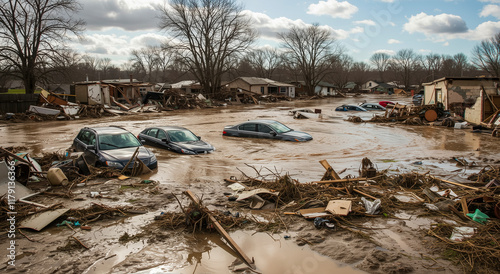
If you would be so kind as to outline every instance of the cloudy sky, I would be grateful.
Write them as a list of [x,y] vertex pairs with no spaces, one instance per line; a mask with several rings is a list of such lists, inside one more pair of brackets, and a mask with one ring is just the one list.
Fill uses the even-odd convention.
[[[268,46],[279,47],[276,33],[285,32],[291,26],[304,26],[315,23],[330,28],[333,35],[356,61],[367,61],[374,52],[385,52],[393,55],[397,50],[410,48],[421,54],[435,53],[452,55],[461,52],[469,56],[473,47],[480,41],[488,38],[500,31],[500,0],[326,0],[304,1],[282,0],[252,0],[248,1],[236,0],[242,3],[245,13],[253,18],[255,27],[261,35],[255,46],[260,47]],[[153,7],[158,4],[164,4],[164,0],[82,0],[83,10],[77,15],[87,21],[85,40],[71,45],[80,52],[103,58],[110,58],[114,64],[119,65],[127,61],[132,50],[146,46],[158,44],[168,38],[165,33],[158,29],[158,11]]]

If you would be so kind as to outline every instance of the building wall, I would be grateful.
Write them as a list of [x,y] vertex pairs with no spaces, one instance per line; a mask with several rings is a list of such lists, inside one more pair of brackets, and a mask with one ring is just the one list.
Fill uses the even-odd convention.
[[259,94],[263,94],[261,92],[261,87],[264,87],[264,94],[267,95],[268,93],[267,85],[251,85],[241,79],[237,79],[228,84],[228,88],[231,89],[237,89],[239,88]]

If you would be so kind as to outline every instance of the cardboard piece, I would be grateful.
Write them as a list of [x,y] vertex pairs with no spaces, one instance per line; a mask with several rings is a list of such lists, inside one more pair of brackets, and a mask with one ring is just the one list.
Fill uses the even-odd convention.
[[302,209],[297,212],[302,216],[307,219],[312,219],[318,217],[324,217],[332,214],[328,212],[327,212],[325,207],[318,207],[320,208],[316,208]]
[[59,209],[51,211],[47,211],[36,215],[34,215],[29,218],[25,220],[20,224],[19,228],[27,228],[39,231],[52,222],[64,214],[70,209],[67,208],[62,208],[64,209]]
[[350,211],[351,211],[352,205],[352,201],[342,200],[330,200],[325,210],[335,215],[346,216],[347,216]]

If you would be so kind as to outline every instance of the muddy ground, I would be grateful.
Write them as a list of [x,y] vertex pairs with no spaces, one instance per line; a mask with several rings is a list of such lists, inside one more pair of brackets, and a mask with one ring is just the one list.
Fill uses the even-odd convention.
[[[151,174],[125,180],[102,178],[73,189],[74,196],[70,199],[58,197],[38,196],[31,200],[48,205],[60,203],[66,208],[83,209],[95,203],[112,207],[130,207],[146,214],[125,213],[127,217],[113,216],[92,223],[90,231],[57,227],[53,223],[40,232],[22,230],[32,241],[17,233],[16,267],[6,267],[6,257],[1,255],[2,269],[17,273],[231,273],[228,267],[235,261],[234,253],[225,245],[216,232],[191,233],[180,227],[173,229],[162,229],[154,225],[154,217],[162,213],[181,211],[174,194],[186,205],[190,202],[181,192],[189,189],[203,199],[205,205],[213,210],[227,211],[264,222],[275,215],[272,210],[252,211],[244,207],[238,207],[223,194],[231,191],[224,180],[234,176],[239,179],[256,176],[255,169],[261,171],[259,175],[286,174],[302,182],[316,181],[321,179],[325,169],[317,162],[326,158],[336,171],[346,170],[340,176],[357,175],[363,157],[369,157],[378,169],[396,173],[412,172],[429,173],[456,182],[465,182],[468,175],[478,172],[482,166],[500,162],[499,139],[469,130],[438,127],[367,123],[356,124],[345,121],[348,115],[356,115],[368,119],[379,112],[355,113],[334,111],[335,107],[344,103],[373,102],[388,100],[409,103],[409,97],[370,96],[289,102],[261,105],[231,106],[197,110],[185,110],[96,119],[34,123],[0,123],[0,139],[4,147],[23,146],[33,155],[66,150],[82,126],[121,125],[136,135],[146,127],[154,125],[176,125],[186,127],[216,147],[216,152],[207,155],[187,156],[152,147],[159,161],[159,168]],[[432,247],[436,239],[425,235],[431,224],[449,218],[441,215],[426,216],[427,210],[423,207],[399,212],[393,216],[350,219],[356,225],[372,228],[364,231],[371,237],[364,237],[342,228],[317,230],[311,222],[297,216],[280,216],[287,227],[279,232],[269,231],[257,232],[258,228],[251,224],[229,230],[232,237],[250,258],[254,257],[258,272],[266,273],[464,273],[462,265],[446,259]],[[305,143],[296,143],[268,140],[222,137],[223,126],[257,118],[277,119],[294,129],[310,133],[314,139]],[[323,119],[295,119],[288,115],[288,110],[300,107],[322,110]],[[479,165],[474,168],[457,167],[453,157],[462,158]],[[0,255],[7,249],[7,237],[3,233],[0,248]],[[155,181],[147,186],[133,186],[145,179]],[[90,248],[84,249],[70,237],[75,236]],[[104,193],[102,198],[90,198],[91,191]]]

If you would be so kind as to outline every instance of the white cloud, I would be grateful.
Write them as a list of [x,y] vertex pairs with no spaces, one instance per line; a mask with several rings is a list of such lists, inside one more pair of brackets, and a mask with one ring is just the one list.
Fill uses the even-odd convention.
[[359,21],[355,21],[352,23],[359,25],[377,25],[375,24],[377,23],[372,20],[363,20]]
[[449,42],[448,41],[444,43],[443,42],[443,46],[449,46]]
[[434,16],[432,15],[428,15],[423,12],[416,15],[412,16],[408,19],[408,23],[404,24],[404,29],[410,33],[418,32],[423,33],[427,35],[434,34],[445,34],[462,33],[467,32],[468,29],[464,20],[460,16],[448,14],[442,14]]
[[388,44],[398,44],[403,43],[401,41],[394,39],[389,39],[388,42]]
[[76,15],[79,16],[87,23],[86,28],[89,30],[103,30],[115,27],[130,31],[145,30],[152,30],[158,28],[158,22],[157,20],[158,12],[153,5],[161,3],[159,0],[135,1],[131,0],[87,0],[82,4],[83,10]]
[[[277,34],[287,32],[291,27],[295,27],[304,28],[312,25],[306,23],[300,19],[296,20],[292,20],[286,17],[272,18],[265,14],[246,10],[243,13],[243,14],[252,18],[253,22],[252,26],[259,32],[261,38],[268,40],[279,41]],[[320,26],[329,30],[332,34],[335,39],[341,40],[345,39],[349,37],[349,32],[345,30],[339,29],[334,29],[329,26]]]
[[396,52],[394,50],[380,49],[375,51],[374,50],[373,54],[378,53],[385,53],[389,55],[395,55]]
[[500,19],[500,6],[498,5],[486,5],[483,9],[480,14],[481,17],[493,16],[497,18],[498,19]]
[[364,28],[362,27],[358,27],[360,26],[352,28],[349,32],[352,33],[362,33],[364,32]]
[[325,1],[321,1],[317,4],[313,4],[309,5],[308,9],[307,14],[318,15],[328,15],[334,18],[340,18],[347,19],[351,18],[353,14],[355,14],[358,10],[358,8],[346,1],[340,2],[333,0],[329,0]]
[[479,0],[480,2],[489,3],[500,3],[500,0]]
[[431,53],[433,51],[426,49],[419,49],[418,52],[425,54]]

